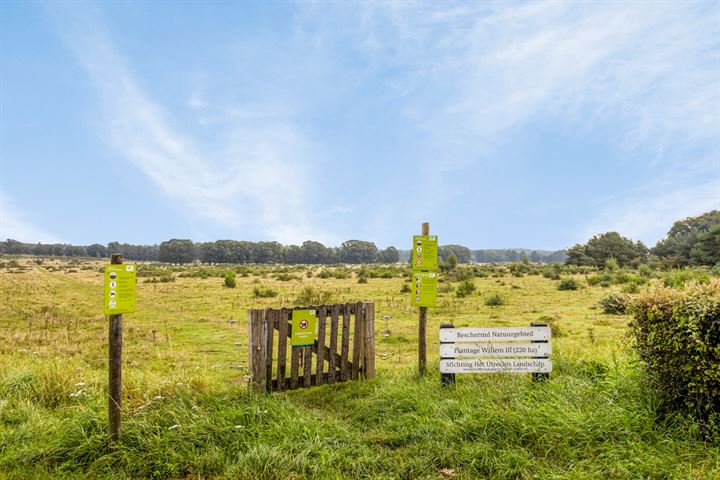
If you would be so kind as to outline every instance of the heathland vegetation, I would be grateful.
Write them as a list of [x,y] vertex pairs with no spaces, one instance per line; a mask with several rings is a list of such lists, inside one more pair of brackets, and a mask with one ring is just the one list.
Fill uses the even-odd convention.
[[[364,262],[270,263],[139,262],[137,313],[125,315],[123,439],[112,448],[107,437],[107,320],[102,314],[102,266],[107,260],[4,253],[0,262],[0,477],[17,478],[486,478],[517,479],[544,478],[720,478],[719,418],[720,396],[720,265],[700,263],[715,228],[687,220],[690,232],[678,233],[692,246],[663,257],[657,247],[642,251],[635,241],[608,234],[590,240],[580,263],[538,264],[525,257],[513,263],[469,264],[457,248],[443,258],[436,308],[430,309],[428,335],[429,373],[423,379],[417,376],[417,310],[410,307],[410,270],[406,264],[363,257]],[[265,395],[248,390],[247,309],[356,301],[375,302],[377,373],[375,379]],[[462,375],[454,388],[441,388],[438,376],[439,326],[524,326],[539,321],[551,325],[554,369],[548,381],[534,384],[527,375]]]

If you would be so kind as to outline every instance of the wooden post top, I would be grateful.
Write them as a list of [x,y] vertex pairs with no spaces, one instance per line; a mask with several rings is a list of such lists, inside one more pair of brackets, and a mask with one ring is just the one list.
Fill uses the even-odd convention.
[[119,253],[115,253],[111,255],[111,264],[123,264],[123,255]]

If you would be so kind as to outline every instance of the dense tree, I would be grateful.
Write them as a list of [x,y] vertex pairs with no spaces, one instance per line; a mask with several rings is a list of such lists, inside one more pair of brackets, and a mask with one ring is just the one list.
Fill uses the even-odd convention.
[[454,245],[444,245],[439,247],[438,255],[442,261],[447,262],[450,256],[454,255],[459,263],[468,263],[472,261],[472,252],[466,247],[459,245]]
[[172,239],[168,241],[162,242],[159,247],[159,260],[163,262],[184,264],[187,263],[192,263],[196,257],[196,253],[194,244],[191,240],[185,239]]
[[300,263],[319,264],[327,264],[336,261],[334,250],[323,245],[322,243],[314,241],[305,241],[300,248],[301,248],[302,259]]
[[714,210],[696,217],[689,217],[683,220],[675,222],[670,229],[666,238],[659,241],[652,250],[653,254],[663,259],[665,263],[671,266],[683,266],[691,263],[696,264],[710,265],[712,263],[702,263],[711,261],[713,257],[701,253],[706,246],[699,247],[694,256],[692,253],[701,236],[709,232],[713,227],[720,224],[720,210]]
[[85,254],[89,257],[100,258],[104,258],[108,256],[106,247],[102,245],[98,244],[93,244],[85,247]]
[[283,263],[283,246],[278,242],[274,241],[272,242],[259,242],[254,245],[254,261],[257,263]]
[[294,264],[298,264],[303,263],[303,253],[302,248],[296,245],[287,245],[284,250],[284,259],[285,263]]
[[374,243],[360,240],[348,240],[341,245],[339,252],[340,261],[344,263],[373,263],[377,261],[378,249]]
[[613,258],[622,266],[630,264],[637,264],[646,260],[648,250],[642,242],[634,242],[630,239],[623,237],[618,232],[608,232],[602,234],[593,236],[586,244],[578,244],[568,250],[568,257],[565,263],[579,265],[590,265],[600,267],[605,265],[606,260]]
[[690,253],[690,259],[692,264],[699,265],[716,265],[720,264],[720,224],[716,224],[711,226],[708,231],[697,235],[697,239]]
[[398,251],[393,245],[381,251],[378,255],[378,261],[381,263],[397,263],[399,260],[399,255]]

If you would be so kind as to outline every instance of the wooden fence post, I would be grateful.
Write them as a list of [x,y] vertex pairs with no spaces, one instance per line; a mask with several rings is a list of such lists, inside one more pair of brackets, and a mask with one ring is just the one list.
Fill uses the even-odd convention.
[[[419,374],[421,377],[425,375],[426,371],[426,343],[427,321],[427,307],[419,307],[419,343],[418,347],[419,363]],[[429,235],[429,223],[427,222],[422,223],[422,235]],[[411,260],[412,258],[412,251],[411,253]]]
[[248,347],[249,363],[249,371],[253,387],[257,392],[265,388],[264,379],[266,367],[266,353],[267,325],[265,321],[266,311],[259,309],[253,309],[248,311],[248,333],[249,343]]
[[363,321],[364,325],[363,344],[363,371],[365,379],[372,379],[375,375],[375,353],[374,324],[374,303],[363,303]]
[[[120,440],[121,434],[122,413],[121,409],[122,405],[122,324],[123,314],[117,315],[109,315],[109,382],[108,397],[109,419],[109,433],[111,445]],[[112,254],[110,263],[114,265],[123,264],[123,258],[122,254]]]

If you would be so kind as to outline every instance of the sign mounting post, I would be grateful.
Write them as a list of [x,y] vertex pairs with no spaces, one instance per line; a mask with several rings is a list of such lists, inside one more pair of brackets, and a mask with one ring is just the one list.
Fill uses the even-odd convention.
[[136,264],[123,264],[123,254],[111,254],[111,265],[105,265],[104,272],[104,314],[108,315],[109,323],[108,343],[109,347],[109,370],[108,406],[110,443],[115,444],[121,437],[122,396],[122,336],[123,313],[131,313],[135,312],[136,294]]
[[[427,361],[426,354],[426,343],[427,321],[427,306],[419,306],[419,343],[418,347],[419,361],[419,374],[421,377],[425,375],[426,371],[426,365]],[[429,235],[430,228],[429,225],[429,221],[424,223],[423,222],[421,231],[423,236]],[[418,255],[415,255],[416,248],[415,244],[411,256],[414,266],[416,262],[415,259]]]

